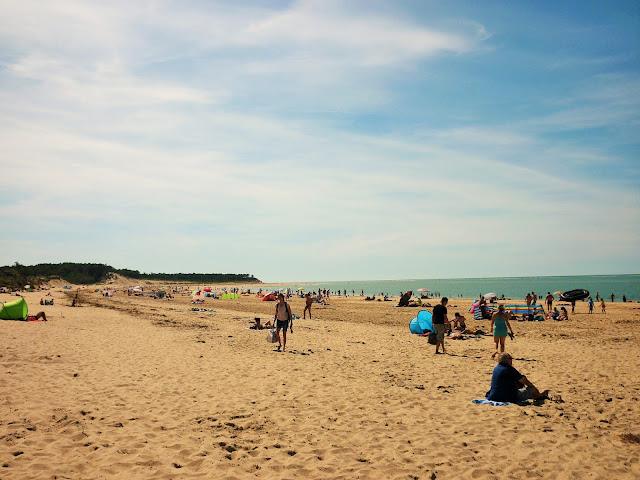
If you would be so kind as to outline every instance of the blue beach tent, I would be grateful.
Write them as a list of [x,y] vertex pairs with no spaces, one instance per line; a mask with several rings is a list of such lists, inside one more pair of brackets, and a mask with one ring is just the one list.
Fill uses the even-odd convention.
[[416,317],[411,320],[410,325],[410,329],[411,333],[416,334],[422,334],[426,333],[430,331],[436,333],[435,329],[432,323],[432,313],[426,310],[421,310]]

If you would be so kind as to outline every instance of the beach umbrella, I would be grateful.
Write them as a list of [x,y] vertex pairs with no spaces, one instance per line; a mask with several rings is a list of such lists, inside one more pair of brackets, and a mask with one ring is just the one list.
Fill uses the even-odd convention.
[[417,289],[417,292],[430,292],[430,290],[423,288],[419,288],[421,289]]
[[556,291],[555,290],[554,295],[562,294],[564,292],[560,291]]
[[300,287],[296,290],[299,290],[300,291],[305,289],[302,287]]
[[485,300],[486,299],[497,298],[497,295],[494,293],[488,293],[484,295]]

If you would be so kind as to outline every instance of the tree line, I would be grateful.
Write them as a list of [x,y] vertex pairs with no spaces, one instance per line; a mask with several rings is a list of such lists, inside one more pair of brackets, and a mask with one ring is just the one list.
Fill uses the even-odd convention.
[[82,285],[102,283],[108,280],[112,274],[116,274],[138,280],[152,280],[172,282],[224,283],[230,282],[245,283],[260,283],[260,281],[251,274],[209,273],[177,273],[173,274],[157,273],[142,273],[137,270],[125,269],[117,269],[106,264],[86,263],[75,263],[69,262],[54,264],[46,263],[28,266],[17,263],[13,265],[0,267],[0,285],[12,289],[21,288],[27,285],[34,285],[48,281],[54,278],[59,278],[68,283]]

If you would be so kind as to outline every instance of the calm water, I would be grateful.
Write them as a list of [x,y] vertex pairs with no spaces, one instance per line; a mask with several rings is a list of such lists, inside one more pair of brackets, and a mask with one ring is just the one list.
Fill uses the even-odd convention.
[[640,300],[640,275],[628,275],[566,276],[531,277],[473,278],[449,279],[395,280],[365,281],[335,281],[312,283],[306,283],[302,286],[307,290],[328,289],[333,291],[346,289],[349,294],[354,289],[358,295],[363,289],[365,295],[377,295],[383,292],[393,296],[397,296],[407,290],[413,290],[415,295],[420,287],[452,298],[460,296],[466,298],[473,298],[481,294],[492,292],[500,296],[504,295],[508,298],[521,299],[525,297],[527,292],[535,292],[539,297],[557,291],[567,291],[575,289],[587,289],[595,299],[596,291],[609,300],[611,293],[615,293],[615,301],[620,301],[624,293],[628,300]]

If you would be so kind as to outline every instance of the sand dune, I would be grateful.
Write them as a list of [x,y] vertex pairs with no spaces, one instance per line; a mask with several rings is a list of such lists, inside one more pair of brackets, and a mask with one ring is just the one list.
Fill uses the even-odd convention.
[[[203,478],[640,478],[640,443],[636,443],[640,408],[639,304],[608,304],[608,315],[578,313],[568,322],[515,322],[516,339],[507,343],[516,367],[536,384],[562,396],[564,402],[545,401],[538,405],[494,407],[471,404],[487,391],[493,366],[491,337],[446,342],[450,355],[436,357],[426,339],[410,334],[407,325],[418,309],[395,309],[392,303],[333,298],[330,306],[313,308],[314,320],[296,320],[285,354],[265,342],[266,332],[246,329],[255,315],[268,320],[275,306],[253,296],[227,301],[207,299],[206,308],[216,312],[191,312],[188,296],[166,301],[116,294],[112,299],[88,294],[82,308],[70,308],[62,291],[54,290],[57,306],[37,306],[41,293],[25,294],[31,311],[46,310],[49,323],[1,322],[0,479]],[[471,300],[455,300],[450,312],[466,312]],[[291,300],[294,313],[302,314],[302,299]],[[469,321],[471,325],[487,328],[487,323]]]

